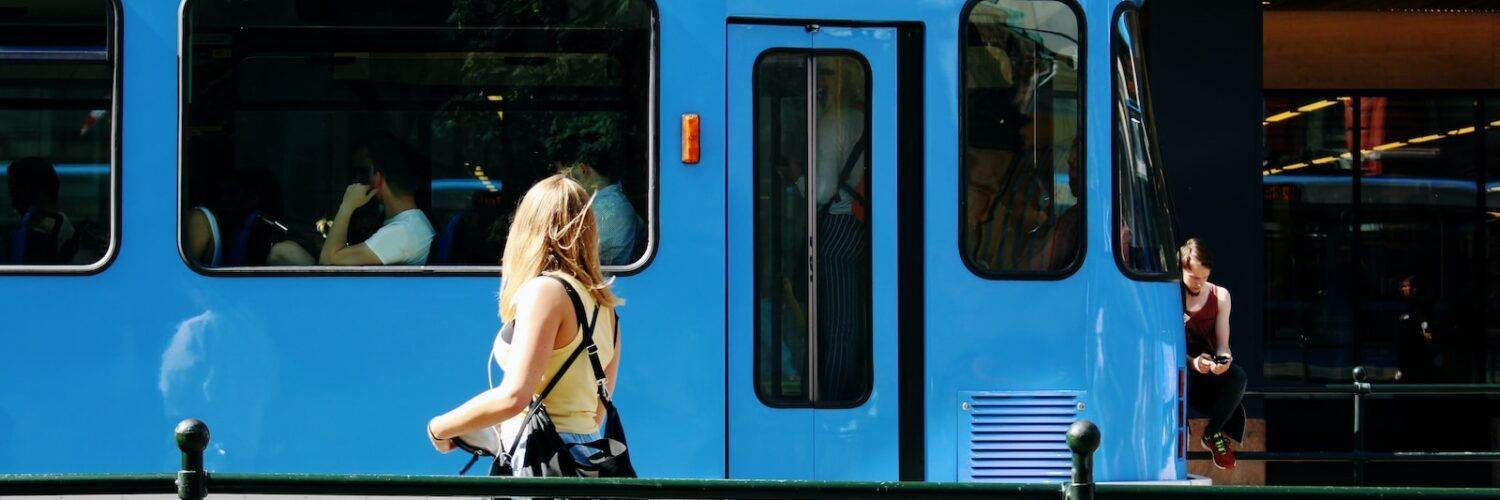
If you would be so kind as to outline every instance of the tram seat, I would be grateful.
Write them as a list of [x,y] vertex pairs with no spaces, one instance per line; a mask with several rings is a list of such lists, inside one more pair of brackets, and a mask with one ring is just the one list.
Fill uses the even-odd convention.
[[[13,264],[63,264],[71,262],[79,247],[79,236],[76,231],[69,239],[58,243],[63,219],[60,213],[40,211],[28,211],[22,218],[20,226],[12,231],[8,261]],[[38,224],[45,224],[50,230],[37,231]]]
[[434,244],[428,260],[428,264],[450,264],[453,260],[453,250],[465,213],[464,211],[459,211],[450,216]]
[[246,217],[237,232],[230,247],[230,250],[226,256],[225,265],[232,266],[238,266],[243,265],[253,223],[260,216],[260,212],[256,210],[252,210]]
[[[265,265],[271,247],[286,236],[268,220],[260,210],[251,210],[236,230],[219,265],[232,267]],[[223,241],[219,234],[215,234],[214,241]],[[215,233],[220,230],[216,226]]]

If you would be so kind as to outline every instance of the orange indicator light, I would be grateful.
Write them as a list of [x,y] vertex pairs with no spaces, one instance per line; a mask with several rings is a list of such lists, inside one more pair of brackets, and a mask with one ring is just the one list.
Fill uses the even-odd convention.
[[698,114],[694,113],[685,113],[681,115],[681,161],[685,164],[697,164],[700,160],[700,119]]

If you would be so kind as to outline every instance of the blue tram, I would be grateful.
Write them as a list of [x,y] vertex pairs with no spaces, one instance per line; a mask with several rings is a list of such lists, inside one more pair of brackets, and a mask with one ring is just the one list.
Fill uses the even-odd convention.
[[[510,212],[530,182],[562,170],[594,190],[606,266],[623,298],[623,361],[618,399],[641,473],[653,477],[1045,482],[1062,480],[1069,467],[1063,432],[1074,419],[1091,418],[1104,432],[1096,463],[1101,481],[1176,480],[1186,478],[1181,313],[1169,207],[1156,148],[1136,3],[1108,0],[760,1],[598,0],[486,0],[342,2],[311,0],[6,0],[0,4],[0,173],[7,185],[0,225],[0,472],[160,471],[173,466],[165,431],[181,418],[199,417],[213,426],[209,470],[257,472],[452,473],[462,461],[431,452],[421,428],[429,416],[486,387],[486,355],[497,328],[498,258]],[[320,266],[272,250],[292,246],[316,255],[345,185],[368,181],[371,164],[397,161],[420,181],[409,185],[432,230],[427,256],[377,267]],[[372,203],[352,218],[349,241],[365,239],[391,215]]]

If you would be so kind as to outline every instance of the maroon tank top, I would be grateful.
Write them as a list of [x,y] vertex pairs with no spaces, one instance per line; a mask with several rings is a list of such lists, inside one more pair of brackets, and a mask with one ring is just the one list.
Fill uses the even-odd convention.
[[1193,357],[1203,353],[1216,354],[1216,340],[1215,329],[1218,312],[1216,293],[1217,286],[1209,284],[1207,300],[1199,310],[1186,313],[1188,317],[1185,326],[1187,337],[1188,354]]

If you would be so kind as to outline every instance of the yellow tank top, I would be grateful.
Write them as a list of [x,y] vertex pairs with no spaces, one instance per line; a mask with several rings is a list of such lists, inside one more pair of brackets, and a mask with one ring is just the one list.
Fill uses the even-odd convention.
[[[585,434],[597,432],[600,426],[600,404],[595,388],[595,380],[588,355],[585,351],[576,359],[544,402],[557,430],[561,432]],[[602,366],[607,367],[614,358],[616,350],[614,345],[615,317],[612,309],[599,308],[593,336]],[[577,333],[567,345],[553,349],[549,355],[543,376],[536,389],[538,395],[548,385],[561,366],[582,341],[583,326],[580,322]],[[582,322],[594,319],[596,302],[581,283],[569,275],[558,273],[550,275],[566,279],[579,294],[589,319],[577,319]],[[492,352],[503,369],[508,370],[505,364],[510,346],[501,335],[497,335]],[[525,414],[520,414],[502,423],[501,429],[504,436],[514,436]]]

